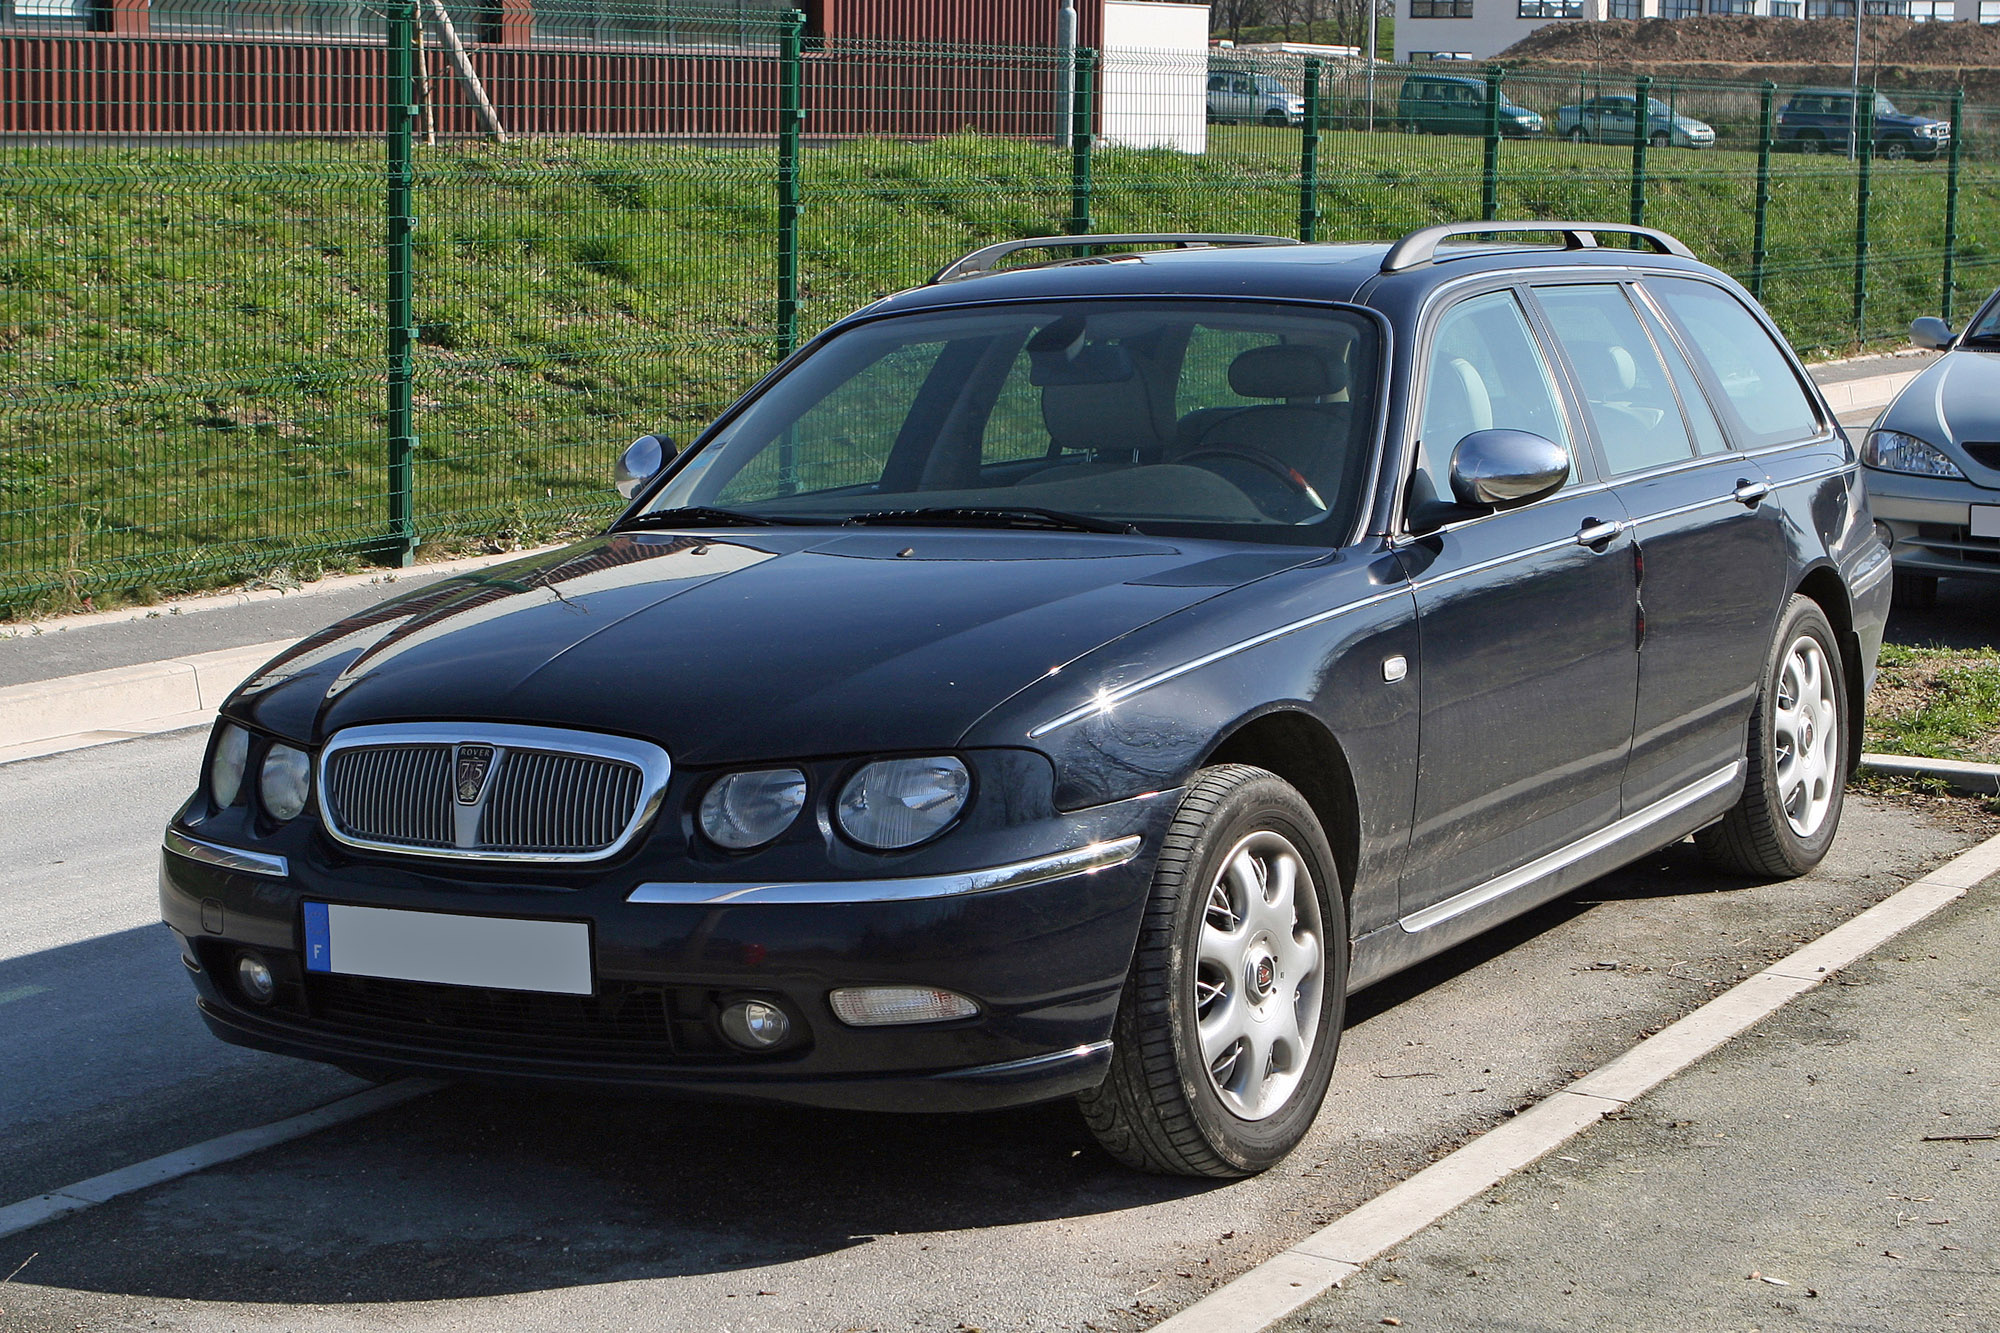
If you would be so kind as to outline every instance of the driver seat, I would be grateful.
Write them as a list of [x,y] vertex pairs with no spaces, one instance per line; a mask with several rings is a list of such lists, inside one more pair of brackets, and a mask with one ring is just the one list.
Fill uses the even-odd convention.
[[1205,426],[1185,455],[1211,449],[1242,448],[1271,457],[1291,469],[1324,496],[1340,492],[1340,481],[1353,457],[1348,446],[1352,411],[1350,403],[1322,401],[1348,388],[1347,366],[1329,348],[1307,344],[1277,344],[1245,350],[1232,361],[1228,374],[1230,388],[1238,397],[1280,400],[1233,411]]

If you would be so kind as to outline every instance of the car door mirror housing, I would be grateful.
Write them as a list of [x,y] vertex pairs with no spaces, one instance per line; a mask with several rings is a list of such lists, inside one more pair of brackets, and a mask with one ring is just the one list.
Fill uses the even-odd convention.
[[1490,428],[1472,432],[1460,440],[1453,453],[1450,478],[1453,497],[1460,505],[1506,508],[1531,502],[1557,490],[1569,478],[1571,462],[1568,452],[1555,442],[1531,432],[1504,428]]
[[614,471],[614,484],[619,494],[629,501],[643,485],[657,475],[676,454],[677,450],[670,437],[656,434],[645,434],[633,441],[620,456]]
[[1933,316],[1924,316],[1913,321],[1909,329],[1910,339],[1915,347],[1934,350],[1941,350],[1949,346],[1954,336],[1950,327],[1943,319]]

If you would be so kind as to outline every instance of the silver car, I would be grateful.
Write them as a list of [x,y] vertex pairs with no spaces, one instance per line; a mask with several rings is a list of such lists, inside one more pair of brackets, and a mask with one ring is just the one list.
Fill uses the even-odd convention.
[[1924,316],[1910,326],[1912,343],[1946,353],[1900,392],[1875,422],[1862,451],[1874,515],[1887,530],[1894,562],[1895,600],[1906,607],[1933,605],[1939,576],[2000,578],[2000,292],[1995,292],[1958,336],[1941,319]]

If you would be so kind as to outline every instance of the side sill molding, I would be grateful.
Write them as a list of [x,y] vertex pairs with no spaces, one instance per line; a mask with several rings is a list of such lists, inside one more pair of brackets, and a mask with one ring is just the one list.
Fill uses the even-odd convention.
[[290,874],[286,857],[253,852],[198,840],[170,829],[164,834],[163,847],[165,851],[195,861],[227,870],[283,878]]
[[1640,832],[1728,786],[1741,772],[1744,762],[1739,760],[1573,843],[1549,853],[1514,870],[1402,918],[1398,923],[1405,932],[1414,934],[1439,925],[1562,870]]
[[636,904],[730,906],[759,904],[832,905],[895,902],[957,896],[1020,887],[1114,867],[1130,861],[1139,851],[1143,838],[1132,835],[1014,864],[946,875],[868,880],[777,883],[651,882],[639,885],[626,900]]

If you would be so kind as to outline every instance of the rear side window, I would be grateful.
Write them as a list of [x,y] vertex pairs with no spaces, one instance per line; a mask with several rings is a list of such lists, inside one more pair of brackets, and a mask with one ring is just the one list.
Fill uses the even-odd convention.
[[1622,475],[1692,458],[1693,448],[1665,368],[1621,287],[1615,284],[1538,287],[1535,294],[1549,314],[1551,324],[1575,373],[1611,474]]
[[1688,279],[1648,278],[1645,285],[1686,332],[1693,353],[1722,392],[1726,414],[1734,418],[1732,432],[1741,446],[1753,449],[1803,440],[1821,433],[1818,415],[1772,335],[1733,295],[1711,284]]

